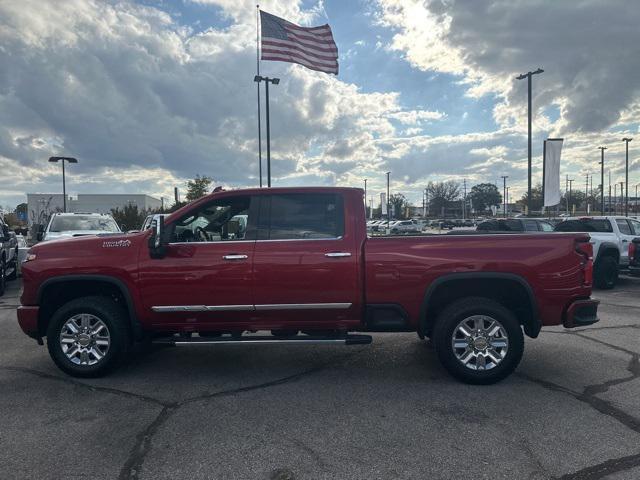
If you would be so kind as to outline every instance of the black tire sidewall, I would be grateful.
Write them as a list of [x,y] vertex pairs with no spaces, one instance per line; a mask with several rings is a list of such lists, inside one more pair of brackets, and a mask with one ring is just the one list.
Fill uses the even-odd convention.
[[[473,384],[490,384],[498,382],[512,373],[520,362],[524,349],[524,338],[521,326],[511,311],[493,300],[478,297],[463,299],[458,301],[445,308],[438,317],[432,339],[440,361],[450,374],[463,382]],[[499,321],[507,332],[509,344],[507,354],[500,364],[489,370],[482,371],[472,370],[464,366],[457,358],[451,344],[453,332],[460,321],[473,315],[485,315]]]
[[[47,344],[50,356],[59,368],[69,375],[77,377],[96,377],[104,375],[121,363],[129,350],[130,338],[125,320],[125,315],[121,308],[113,301],[106,297],[86,297],[73,300],[64,305],[55,312],[50,321],[47,331]],[[104,358],[95,365],[77,365],[70,361],[62,350],[59,340],[60,331],[64,323],[73,316],[82,313],[91,314],[103,321],[109,330],[110,338],[110,346]]]
[[[614,288],[617,282],[618,266],[614,257],[606,256],[600,259],[595,270],[596,282],[596,287],[603,289],[610,289]],[[611,280],[607,278],[611,276]]]

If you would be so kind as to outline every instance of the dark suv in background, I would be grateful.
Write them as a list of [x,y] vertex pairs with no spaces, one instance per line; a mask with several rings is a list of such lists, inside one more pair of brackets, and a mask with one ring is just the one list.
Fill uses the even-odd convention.
[[553,225],[549,222],[545,220],[528,218],[508,218],[504,219],[492,219],[481,222],[477,226],[477,231],[496,232],[550,232],[554,231]]

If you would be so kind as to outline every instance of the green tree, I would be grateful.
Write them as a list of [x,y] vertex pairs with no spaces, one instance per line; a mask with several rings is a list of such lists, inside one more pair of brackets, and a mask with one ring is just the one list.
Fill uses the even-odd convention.
[[436,215],[440,215],[440,213],[447,205],[450,202],[458,199],[460,195],[460,191],[459,184],[451,179],[450,181],[438,182],[430,182],[427,184],[426,191],[429,202],[429,210],[436,213]]
[[[541,210],[543,205],[543,197],[542,184],[535,185],[537,186],[532,186],[531,193],[532,193],[531,198],[532,198],[531,205],[532,212]],[[528,204],[528,192],[525,191],[522,197],[516,203],[521,205],[524,213],[524,209]]]
[[211,185],[213,181],[212,177],[196,175],[195,179],[187,181],[187,193],[185,198],[189,202],[196,200],[208,194]]
[[140,228],[145,218],[150,212],[139,210],[137,205],[133,204],[128,204],[121,209],[119,208],[111,209],[111,212],[114,219],[123,231],[135,230]]
[[489,183],[482,183],[473,186],[468,194],[468,198],[471,202],[476,212],[483,212],[492,206],[502,204],[502,197],[496,185]]
[[393,214],[394,218],[398,219],[402,219],[406,218],[406,209],[408,206],[408,202],[406,198],[403,194],[399,193],[390,195],[389,201]]

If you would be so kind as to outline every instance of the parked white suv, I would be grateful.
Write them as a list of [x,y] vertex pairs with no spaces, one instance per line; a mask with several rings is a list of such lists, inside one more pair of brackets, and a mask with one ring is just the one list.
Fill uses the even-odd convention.
[[569,217],[557,224],[554,230],[561,232],[584,232],[589,234],[594,252],[594,283],[597,287],[608,289],[613,288],[617,281],[620,268],[627,268],[629,264],[629,245],[635,237],[640,237],[640,221],[625,216],[595,216],[593,217]]
[[88,235],[92,235],[108,233],[117,233],[121,232],[119,227],[111,215],[94,213],[54,213],[51,217],[45,229],[38,232],[38,240],[45,241]]
[[390,223],[389,228],[391,232],[395,234],[398,233],[415,233],[420,231],[418,225],[411,220],[398,220]]

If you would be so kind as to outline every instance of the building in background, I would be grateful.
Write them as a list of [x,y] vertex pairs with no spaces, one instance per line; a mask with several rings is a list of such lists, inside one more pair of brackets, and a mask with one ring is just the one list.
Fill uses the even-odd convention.
[[[79,194],[75,197],[68,196],[67,201],[67,212],[110,213],[112,209],[119,208],[121,209],[128,205],[136,205],[140,211],[160,209],[163,205],[161,200],[145,194]],[[63,211],[63,194],[51,194],[29,193],[27,197],[28,213],[28,226],[35,224],[44,224],[52,213]]]

